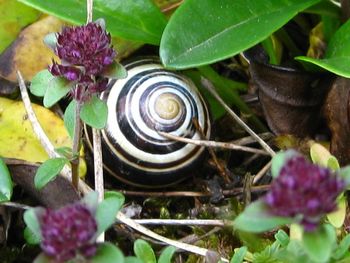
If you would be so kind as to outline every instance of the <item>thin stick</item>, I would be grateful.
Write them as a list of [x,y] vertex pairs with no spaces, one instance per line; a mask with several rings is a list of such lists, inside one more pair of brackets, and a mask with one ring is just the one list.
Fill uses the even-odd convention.
[[212,83],[208,80],[203,77],[202,78],[201,80],[203,85],[215,98],[226,110],[234,120],[248,132],[252,137],[256,139],[256,140],[262,147],[267,152],[272,156],[276,155],[275,154],[275,153],[271,147],[263,140],[246,124],[239,117],[222,99],[218,94],[215,89]]
[[243,151],[258,154],[265,155],[269,155],[266,151],[250,147],[242,146],[236,144],[223,142],[219,142],[207,140],[196,140],[188,138],[176,136],[169,133],[158,131],[159,134],[169,139],[182,142],[201,146],[217,148],[221,148],[235,150]]
[[[187,244],[169,239],[159,235],[152,231],[135,222],[135,221],[131,219],[126,217],[124,213],[118,212],[117,217],[118,220],[144,234],[157,240],[176,247],[180,249],[200,255],[204,256],[205,257],[209,251],[206,249],[198,247],[193,245]],[[229,262],[226,258],[222,258],[220,259],[224,262]]]
[[75,188],[78,189],[79,177],[79,172],[80,152],[81,147],[82,127],[82,123],[80,117],[80,113],[81,107],[82,105],[80,101],[77,101],[75,109],[75,122],[73,140],[72,152],[75,157],[70,161],[71,165],[72,173],[72,183]]
[[[210,148],[208,148],[208,151],[210,155],[212,160],[214,163],[216,168],[221,176],[224,180],[226,184],[232,183],[231,182],[230,177],[224,166],[219,161],[215,152],[214,149]],[[194,125],[197,131],[200,135],[200,139],[205,139],[206,137],[203,130],[198,121],[198,119],[194,118],[192,118],[192,122]]]
[[87,19],[86,23],[88,23],[92,22],[93,14],[93,0],[87,0]]
[[[116,190],[124,195],[129,196],[133,196],[154,197],[208,197],[212,196],[212,194],[208,192],[183,191],[179,191],[157,192],[134,191],[125,190],[119,189],[121,190]],[[229,196],[241,194],[244,190],[244,188],[242,187],[237,187],[229,190],[223,190],[222,192],[224,196]],[[261,185],[257,186],[252,186],[251,189],[252,192],[259,192],[268,190],[270,187],[270,185]]]
[[[103,167],[102,153],[101,142],[101,134],[99,130],[94,128],[93,129],[93,146],[94,166],[94,170],[95,190],[98,195],[98,201],[100,202],[103,200],[104,196],[104,188]],[[105,237],[104,233],[100,233],[102,234],[98,237],[98,241],[103,242],[104,242]]]
[[135,219],[134,221],[142,225],[171,225],[186,226],[190,225],[195,226],[218,226],[222,227],[231,225],[233,224],[229,221],[221,220],[213,220],[187,219],[182,220],[176,219]]
[[31,206],[26,205],[18,203],[12,202],[0,202],[0,206],[4,206],[11,207],[18,209],[26,210],[32,208]]
[[270,161],[254,176],[253,183],[254,184],[256,184],[266,173],[270,168],[272,163],[272,161]]
[[[32,126],[33,130],[34,133],[49,156],[50,158],[54,158],[61,157],[55,152],[54,147],[45,133],[40,124],[32,107],[31,103],[25,83],[20,71],[17,71],[17,78],[19,83],[20,91],[23,103]],[[61,172],[64,177],[69,178],[69,182],[71,179],[71,175],[70,168],[66,165],[65,165]]]

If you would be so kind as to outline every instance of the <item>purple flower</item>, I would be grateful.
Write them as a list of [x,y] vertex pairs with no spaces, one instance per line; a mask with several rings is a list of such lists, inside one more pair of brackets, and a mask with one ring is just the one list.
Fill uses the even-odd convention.
[[89,209],[84,204],[76,203],[64,207],[58,210],[54,210],[46,209],[39,218],[42,236],[41,248],[46,255],[54,258],[58,262],[64,262],[73,258],[78,254],[82,255],[86,258],[92,257],[96,252],[97,247],[96,242],[96,238],[97,224],[95,219]]
[[285,164],[281,170],[279,175],[273,182],[270,190],[265,197],[265,202],[268,206],[271,212],[275,215],[286,217],[302,216],[301,223],[306,231],[312,231],[316,229],[320,221],[324,215],[335,210],[337,205],[336,200],[339,195],[345,188],[345,182],[337,175],[332,173],[329,169],[320,167],[310,163],[301,155],[297,155],[290,158]]
[[61,65],[55,62],[48,68],[52,75],[64,77],[69,81],[74,81],[81,86],[79,88],[75,86],[71,93],[74,98],[78,100],[83,100],[89,97],[91,94],[103,91],[107,86],[106,79],[103,78],[103,73],[114,61],[116,53],[111,44],[111,37],[99,23],[88,23],[87,25],[75,27],[67,27],[63,28],[62,32],[57,35],[57,42],[53,52],[61,59]]

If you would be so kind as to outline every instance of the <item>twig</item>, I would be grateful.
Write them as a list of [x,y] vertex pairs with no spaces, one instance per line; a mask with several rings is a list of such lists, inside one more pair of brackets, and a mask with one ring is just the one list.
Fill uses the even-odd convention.
[[[210,148],[208,148],[208,151],[211,157],[212,161],[213,161],[218,172],[225,182],[226,184],[230,184],[231,182],[229,175],[225,168],[220,161],[219,161],[215,152],[214,149]],[[192,118],[192,121],[197,131],[200,135],[200,139],[206,139],[206,137],[202,128],[200,124],[199,123],[197,118]]]
[[134,219],[135,222],[140,224],[143,225],[173,225],[186,226],[190,225],[201,226],[220,226],[222,227],[231,225],[233,224],[229,221],[219,220],[207,220],[191,219],[193,220],[187,219],[182,220],[176,219]]
[[[120,189],[122,190],[116,190],[124,195],[129,196],[134,196],[155,197],[208,197],[212,196],[212,194],[208,192],[183,191],[179,191],[157,192],[134,191],[132,191],[124,190]],[[244,191],[243,187],[238,187],[228,190],[223,190],[222,192],[224,196],[230,196],[240,194]],[[268,190],[270,187],[270,185],[261,185],[257,186],[252,186],[251,189],[252,192],[259,192]]]
[[[103,200],[104,196],[104,188],[103,167],[102,153],[101,142],[101,134],[99,130],[94,128],[93,129],[93,146],[94,166],[94,170],[95,190],[98,195],[98,199],[100,203]],[[103,233],[98,237],[98,241],[103,242],[104,240],[104,233]]]
[[169,6],[162,8],[161,12],[162,11],[164,13],[171,11],[176,8],[180,6],[183,2],[183,0],[180,1],[175,3],[174,3]]
[[[251,143],[256,143],[256,139],[251,136],[247,136],[230,142],[231,143],[242,146],[244,145],[253,144]],[[274,137],[274,135],[273,134],[269,132],[264,132],[266,133],[262,133],[258,134],[259,137],[264,140],[268,140]]]
[[169,133],[158,131],[159,134],[169,139],[170,139],[182,142],[201,146],[217,148],[222,148],[227,149],[244,151],[258,154],[267,155],[269,154],[266,151],[250,147],[242,146],[236,144],[223,142],[219,142],[207,140],[198,140],[182,137],[176,136]]
[[14,208],[26,210],[32,208],[31,206],[26,205],[18,203],[12,202],[0,202],[0,206],[14,207],[12,208]]
[[86,23],[88,23],[92,22],[93,14],[93,0],[87,0],[87,19]]
[[[17,71],[17,76],[19,83],[20,91],[23,103],[25,108],[27,112],[28,118],[30,120],[33,130],[33,131],[50,158],[52,158],[61,157],[55,152],[54,147],[45,133],[40,124],[32,107],[26,86],[23,78],[20,72],[21,71]],[[65,166],[60,173],[63,175],[70,180],[71,180],[71,173],[69,168],[66,164]]]
[[[126,217],[124,213],[118,212],[117,217],[118,221],[119,220],[125,224],[146,235],[155,239],[163,242],[169,245],[171,245],[183,250],[197,254],[205,257],[209,251],[207,249],[198,247],[196,246],[187,244],[173,240],[163,237],[137,223],[133,220],[129,218]],[[220,259],[224,262],[229,262],[227,259],[223,258]]]
[[275,153],[271,147],[263,140],[246,124],[242,121],[239,117],[222,99],[215,90],[215,89],[212,83],[208,80],[202,77],[202,81],[201,79],[203,85],[215,98],[226,110],[234,120],[246,130],[252,137],[256,139],[256,140],[262,147],[267,152],[272,156],[276,155],[275,154]]
[[79,171],[80,153],[81,145],[82,127],[82,123],[80,117],[80,113],[81,107],[82,105],[80,101],[76,101],[75,112],[75,116],[74,114],[75,121],[72,151],[74,158],[70,161],[71,165],[72,173],[72,183],[75,189],[78,189],[79,177]]
[[272,163],[272,161],[270,161],[254,176],[253,183],[254,184],[256,184],[266,173],[270,168]]

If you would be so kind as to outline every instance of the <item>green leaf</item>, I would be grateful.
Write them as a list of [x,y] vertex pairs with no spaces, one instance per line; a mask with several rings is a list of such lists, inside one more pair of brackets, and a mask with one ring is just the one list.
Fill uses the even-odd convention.
[[51,158],[53,159],[49,159],[42,164],[38,169],[35,176],[34,181],[35,187],[40,190],[42,188],[48,183],[54,179],[60,172],[68,161],[66,158]]
[[340,228],[343,224],[345,220],[346,215],[347,201],[344,195],[342,194],[339,198],[338,196],[337,205],[337,210],[331,213],[327,214],[327,218],[330,224],[337,228]]
[[348,251],[350,246],[350,234],[347,234],[342,240],[335,250],[332,254],[332,257],[337,260],[341,259]]
[[125,263],[144,263],[142,260],[136,257],[133,256],[129,256],[125,258]]
[[259,232],[263,232],[285,224],[289,224],[297,220],[296,219],[284,217],[275,216],[269,213],[267,208],[265,204],[262,200],[257,200],[259,201],[254,202],[247,207],[233,222],[234,228],[239,230],[258,233]]
[[11,44],[11,42],[15,40],[18,34],[22,29],[24,27],[34,21],[39,17],[40,13],[36,10],[31,8],[16,1],[10,0],[2,0],[0,3],[0,18],[1,16],[0,25],[0,54],[7,47]]
[[116,215],[122,206],[125,200],[124,196],[120,193],[111,191],[107,192],[105,192],[105,199],[101,202],[99,204],[97,208],[96,215],[95,217],[97,222],[98,228],[97,235],[101,234],[102,233],[112,225],[115,220]]
[[285,231],[281,230],[278,230],[278,231],[274,236],[276,240],[276,242],[277,240],[282,247],[287,247],[287,246],[289,243],[290,239],[288,235]]
[[248,0],[223,0],[219,1],[207,0],[187,0],[180,6],[172,16],[165,29],[161,40],[160,51],[161,60],[166,67],[182,69],[209,64],[233,56],[262,41],[286,23],[299,12],[320,1],[318,0],[266,0],[262,1]]
[[73,84],[62,77],[54,77],[49,80],[47,88],[45,93],[43,102],[44,106],[48,108],[51,107],[61,99],[68,94],[71,89],[73,85]]
[[231,258],[230,263],[239,263],[243,262],[245,256],[248,250],[247,247],[243,246],[243,247],[238,248],[240,249],[235,249],[235,252],[233,257]]
[[311,259],[317,262],[328,262],[329,258],[331,257],[331,253],[336,242],[336,237],[335,228],[328,224],[327,225],[323,225],[319,227],[319,229],[313,232],[303,232],[302,243],[305,251]]
[[24,237],[26,241],[26,243],[32,245],[36,245],[40,243],[40,237],[38,235],[31,231],[32,230],[28,227],[27,226],[24,230]]
[[0,158],[0,202],[5,201],[9,201],[11,198],[13,190],[13,185],[10,173],[7,166],[2,158]]
[[171,246],[169,246],[165,248],[161,253],[158,260],[158,263],[171,263],[171,260],[173,256],[177,249],[178,248]]
[[149,243],[143,240],[139,239],[137,239],[134,243],[134,251],[135,255],[145,263],[156,263],[156,258],[153,250]]
[[298,154],[295,150],[290,149],[290,150],[278,152],[272,159],[271,170],[271,174],[273,178],[275,178],[279,175],[280,171],[288,159],[289,159]]
[[72,100],[69,104],[65,111],[64,116],[64,122],[65,128],[66,128],[71,139],[73,139],[74,135],[75,125],[75,113],[76,103],[78,103],[74,100]]
[[86,195],[84,197],[80,202],[89,208],[89,210],[93,212],[95,216],[95,214],[99,203],[98,198],[98,193],[94,191],[90,192]]
[[40,216],[44,211],[44,209],[42,208],[33,208],[25,211],[23,217],[24,221],[31,232],[35,235],[36,235],[39,240],[41,239],[41,232],[40,225],[38,220],[38,216]]
[[350,165],[346,166],[342,168],[338,171],[338,173],[345,181],[346,187],[349,187],[350,183]]
[[318,66],[338,75],[348,78],[350,77],[350,19],[338,29],[331,39],[329,43],[325,54],[324,59],[316,59],[308,57],[302,56],[296,57],[297,60],[308,62]]
[[[138,41],[140,42],[158,45],[166,23],[165,17],[157,7],[151,0],[135,0],[131,1],[119,0],[94,0],[93,11],[94,19],[100,18],[104,18],[106,22],[106,29],[110,32],[112,36],[118,36],[126,39]],[[80,25],[85,23],[86,19],[86,0],[80,0],[73,1],[69,0],[51,1],[43,0],[18,0],[44,12],[58,17],[64,20]]]
[[97,129],[101,129],[104,128],[107,122],[108,109],[106,103],[100,99],[96,96],[92,96],[92,97],[87,103],[83,104],[81,110],[80,114],[81,120],[90,126]]
[[108,78],[113,79],[122,79],[127,77],[127,71],[123,65],[117,62],[113,62],[107,69],[107,70],[102,73],[102,75]]
[[124,263],[124,256],[120,249],[110,243],[106,242],[104,243],[99,245],[95,256],[88,262],[95,263],[116,263],[116,262],[120,263]]
[[35,95],[36,96],[43,97],[45,94],[50,82],[51,82],[54,77],[47,69],[46,69],[39,72],[33,77],[31,82],[30,89],[31,93]]
[[326,167],[330,168],[333,170],[338,170],[340,167],[338,162],[336,158],[322,145],[318,143],[314,143],[310,148],[310,156],[312,160],[313,163]]

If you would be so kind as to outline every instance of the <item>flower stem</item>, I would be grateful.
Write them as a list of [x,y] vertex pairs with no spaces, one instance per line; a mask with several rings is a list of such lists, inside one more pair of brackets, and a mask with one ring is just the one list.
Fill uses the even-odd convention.
[[77,101],[75,109],[75,125],[74,130],[73,145],[72,149],[73,157],[71,161],[72,177],[72,183],[74,187],[78,190],[79,174],[79,166],[81,142],[81,137],[82,133],[80,115],[81,105],[82,105],[80,101]]

